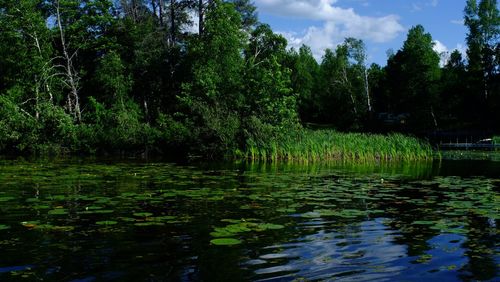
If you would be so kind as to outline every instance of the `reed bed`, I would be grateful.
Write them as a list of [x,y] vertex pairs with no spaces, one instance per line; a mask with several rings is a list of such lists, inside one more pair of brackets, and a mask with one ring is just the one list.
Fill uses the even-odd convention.
[[433,150],[429,144],[418,139],[400,134],[381,135],[375,134],[353,133],[342,133],[331,130],[313,130],[303,129],[292,133],[288,133],[275,138],[268,142],[255,142],[251,140],[247,142],[246,158],[253,160],[280,161],[289,161],[306,162],[328,160],[338,160],[364,162],[389,161],[406,161],[427,160],[433,158]]

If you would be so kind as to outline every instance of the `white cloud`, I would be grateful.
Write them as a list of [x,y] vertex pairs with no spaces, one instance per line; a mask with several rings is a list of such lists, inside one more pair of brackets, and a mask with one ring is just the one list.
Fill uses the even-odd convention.
[[411,11],[413,12],[417,12],[421,11],[425,8],[430,7],[434,8],[438,6],[439,4],[439,0],[429,0],[431,1],[422,2],[424,1],[417,2],[413,2],[411,5]]
[[414,12],[421,11],[422,9],[422,7],[418,4],[416,3],[412,3],[412,11]]
[[434,46],[433,48],[436,53],[440,56],[440,66],[444,66],[447,62],[449,59],[450,53],[448,47],[447,48],[444,44],[437,40],[434,40]]
[[461,53],[464,58],[466,57],[466,47],[460,43],[456,45],[456,47],[450,50],[450,49],[438,40],[434,40],[434,48],[433,46],[434,51],[440,55],[440,65],[443,66],[447,63],[450,57],[450,55],[453,51],[457,50]]
[[443,53],[444,52],[448,52],[448,48],[442,43],[438,40],[434,40],[433,43],[434,41],[434,48],[433,46],[434,51],[438,53],[439,54]]
[[318,59],[326,48],[333,48],[341,42],[347,37],[353,37],[377,43],[388,42],[395,38],[405,30],[399,22],[399,17],[395,15],[389,15],[381,17],[371,17],[359,15],[351,8],[345,9],[334,5],[338,0],[256,0],[257,7],[262,11],[283,17],[298,18],[323,22],[322,27],[312,26],[300,34],[284,31],[280,32],[289,40],[291,47],[298,47],[303,44],[309,45]]

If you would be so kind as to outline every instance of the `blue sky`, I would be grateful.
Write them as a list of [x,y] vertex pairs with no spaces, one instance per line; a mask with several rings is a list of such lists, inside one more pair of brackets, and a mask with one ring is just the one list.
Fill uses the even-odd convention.
[[367,46],[368,61],[385,65],[387,58],[386,52],[390,49],[397,51],[402,45],[410,28],[418,24],[423,25],[426,31],[430,33],[436,42],[435,50],[445,54],[457,49],[465,53],[465,38],[467,30],[463,25],[463,11],[466,0],[254,0],[257,7],[260,21],[271,25],[274,31],[282,34],[288,39],[290,47],[298,47],[305,43],[311,47],[316,58],[320,59],[323,54],[325,48],[333,48],[347,37],[354,37],[363,39]]

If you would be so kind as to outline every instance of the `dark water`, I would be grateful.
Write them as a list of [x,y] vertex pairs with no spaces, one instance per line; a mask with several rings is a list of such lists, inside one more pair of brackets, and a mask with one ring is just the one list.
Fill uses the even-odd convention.
[[246,164],[181,166],[164,163],[64,160],[47,162],[5,161],[0,161],[0,281],[256,281],[498,281],[500,258],[499,251],[500,163],[485,161],[452,161],[385,166],[325,165],[250,165]]

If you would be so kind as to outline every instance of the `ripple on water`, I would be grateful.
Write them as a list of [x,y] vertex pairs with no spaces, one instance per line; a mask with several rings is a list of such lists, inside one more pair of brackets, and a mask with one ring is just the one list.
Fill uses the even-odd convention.
[[[274,245],[261,248],[265,250],[274,249],[278,250],[286,248],[286,252],[267,254],[259,256],[259,259],[269,259],[274,265],[264,264],[253,265],[255,273],[258,279],[265,279],[262,281],[274,281],[280,272],[293,272],[296,278],[302,277],[308,280],[342,279],[348,281],[352,280],[359,281],[383,281],[400,273],[405,267],[398,265],[405,256],[406,248],[402,246],[393,244],[394,238],[394,232],[382,223],[382,218],[359,223],[330,229],[326,227],[321,231],[298,238],[293,244]],[[262,277],[272,275],[274,279]],[[281,275],[281,279],[287,280]]]

